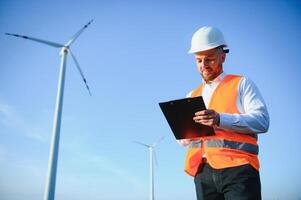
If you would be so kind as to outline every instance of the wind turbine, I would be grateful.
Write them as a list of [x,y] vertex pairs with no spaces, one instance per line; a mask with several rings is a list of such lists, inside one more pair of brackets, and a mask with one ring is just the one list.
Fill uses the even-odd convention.
[[51,143],[49,157],[48,167],[48,171],[44,196],[44,200],[53,200],[55,196],[55,192],[56,178],[59,147],[61,119],[63,103],[64,85],[65,81],[66,61],[68,52],[70,53],[83,80],[90,95],[91,96],[90,90],[85,77],[75,57],[71,51],[70,47],[85,29],[91,24],[93,20],[91,20],[76,33],[66,44],[62,44],[32,37],[16,34],[9,33],[5,33],[6,35],[13,36],[34,41],[40,43],[45,44],[49,46],[57,48],[61,48],[60,54],[61,58],[60,72],[59,77],[57,93],[56,104],[53,124],[52,133]]
[[157,160],[155,150],[155,148],[158,144],[160,142],[165,138],[163,137],[162,136],[159,140],[151,145],[148,145],[137,141],[133,141],[136,143],[143,146],[148,148],[149,149],[150,159],[150,194],[149,198],[150,200],[154,200],[154,161],[153,163],[154,159],[157,165]]

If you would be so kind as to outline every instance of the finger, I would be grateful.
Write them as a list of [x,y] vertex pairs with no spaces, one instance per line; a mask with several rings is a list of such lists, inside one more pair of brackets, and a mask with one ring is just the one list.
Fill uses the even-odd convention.
[[209,123],[213,121],[213,119],[195,119],[197,120],[193,120],[197,123],[202,123],[200,124]]
[[209,126],[213,126],[213,121],[211,120],[205,120],[198,122],[203,125]]
[[204,125],[209,126],[213,126],[213,123],[211,122],[207,122],[205,123],[201,123]]
[[211,119],[216,117],[215,113],[207,113],[209,114],[197,115],[193,116],[195,117],[199,117],[203,119]]
[[215,118],[214,117],[210,115],[206,115],[202,116],[199,116],[193,117],[193,120],[207,120]]
[[208,110],[204,110],[196,112],[195,115],[212,115],[216,112],[215,111],[211,109],[206,109]]
[[197,124],[198,123],[205,125],[212,126],[214,123],[214,119],[198,119],[194,120]]
[[211,114],[215,113],[215,111],[211,109],[206,109],[208,110],[204,110],[204,113],[207,115],[213,115]]
[[194,121],[198,121],[207,119],[206,116],[197,116],[193,118]]
[[204,115],[205,114],[205,110],[201,110],[203,111],[199,111],[195,113],[196,116],[200,115]]

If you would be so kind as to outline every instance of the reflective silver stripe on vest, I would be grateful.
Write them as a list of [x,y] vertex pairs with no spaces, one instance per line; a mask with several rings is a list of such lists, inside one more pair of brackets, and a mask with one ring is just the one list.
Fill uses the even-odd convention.
[[192,140],[188,146],[188,148],[201,148],[202,142],[201,144],[201,140],[193,140],[193,142]]
[[205,140],[206,147],[215,147],[226,148],[240,150],[245,151],[249,153],[257,155],[259,151],[258,146],[253,144],[237,142],[225,140]]

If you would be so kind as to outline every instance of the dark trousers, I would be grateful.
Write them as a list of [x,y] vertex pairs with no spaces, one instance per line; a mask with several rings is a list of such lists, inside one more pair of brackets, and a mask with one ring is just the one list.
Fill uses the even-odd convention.
[[250,165],[249,164],[236,167],[227,168],[223,169],[214,169],[207,163],[203,164],[205,165],[200,166],[198,173],[194,179],[196,190],[197,200],[261,200],[261,186],[260,181],[259,172]]

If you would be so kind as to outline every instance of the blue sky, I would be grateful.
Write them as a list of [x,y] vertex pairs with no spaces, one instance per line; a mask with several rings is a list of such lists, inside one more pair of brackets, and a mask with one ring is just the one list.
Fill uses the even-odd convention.
[[193,180],[183,172],[183,164],[186,150],[177,144],[158,106],[158,102],[183,97],[201,81],[192,56],[187,54],[192,34],[202,25],[212,25],[222,29],[230,49],[224,68],[226,72],[248,76],[257,84],[268,106],[271,121],[269,133],[259,136],[262,190],[263,199],[300,199],[301,174],[299,149],[301,137],[298,131],[300,120],[300,64],[301,6],[300,1],[240,1],[236,0],[226,1],[92,1],[15,1],[1,0],[0,5],[0,121],[0,200],[42,199],[44,190],[60,60],[59,50],[36,43],[4,35],[5,32],[17,33],[64,43],[90,19],[96,19],[71,47],[86,76],[93,96],[89,96],[71,58],[67,59],[67,66],[56,196],[58,200],[68,199],[117,200],[148,199],[148,150],[131,142],[135,140],[150,144],[162,136],[166,137],[157,147],[158,165],[155,172],[155,191],[157,199],[191,200],[196,199]]

